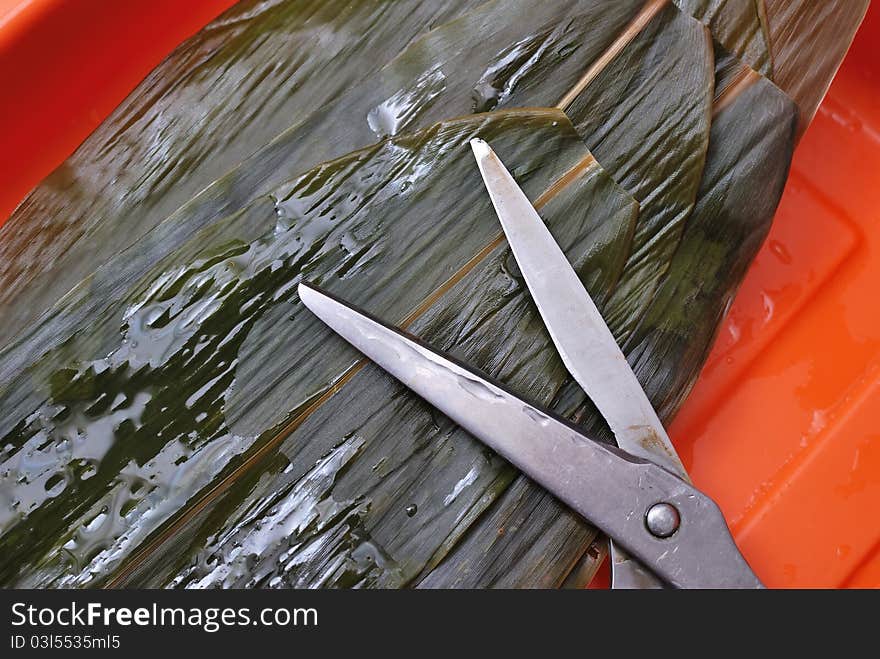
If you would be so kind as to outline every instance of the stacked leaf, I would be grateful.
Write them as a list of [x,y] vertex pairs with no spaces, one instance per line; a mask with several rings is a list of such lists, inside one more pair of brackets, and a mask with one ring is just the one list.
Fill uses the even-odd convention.
[[592,77],[586,87],[564,107],[595,156],[641,204],[640,218],[628,264],[629,278],[616,288],[604,313],[607,322],[616,328],[618,336],[630,330],[665,272],[664,268],[678,245],[685,222],[692,210],[704,165],[709,136],[713,85],[713,50],[709,32],[700,24],[668,5],[659,11],[619,54]]
[[[227,225],[224,212],[241,213],[237,202],[255,194],[255,188],[278,178],[278,171],[300,172],[317,151],[369,143],[376,138],[368,121],[346,122],[324,112],[306,127],[294,126],[236,170],[200,195],[128,250],[97,270],[10,350],[0,366],[3,381],[11,382],[9,393],[16,401],[16,413],[10,414],[10,420],[41,404],[47,392],[28,393],[35,386],[12,381],[16,374],[33,370],[36,360],[55,365],[58,355],[45,359],[41,356],[49,347],[64,350],[84,322],[93,326],[85,344],[79,344],[71,352],[101,356],[113,350],[125,318],[124,304],[136,304],[136,295],[151,287],[157,261],[180,244],[201,244],[206,240],[196,230],[217,218],[208,228]],[[548,3],[560,16],[548,24],[508,20],[509,2],[491,2],[458,21],[435,30],[413,44],[375,78],[366,78],[341,108],[361,107],[357,114],[367,119],[368,110],[402,89],[417,87],[426,72],[442,63],[451,80],[440,92],[449,114],[467,113],[472,107],[474,80],[487,79],[501,90],[513,75],[518,85],[498,101],[524,98],[524,105],[550,105],[581,75],[581,64],[567,64],[576,52],[601,53],[596,45],[572,48],[572,40],[595,44],[610,39],[626,21],[619,16],[619,4],[609,13],[584,11],[584,3],[577,3],[579,19],[575,22],[568,14],[572,2]],[[66,539],[89,522],[93,509],[105,507],[118,486],[116,474],[109,469],[103,487],[94,483],[85,501],[69,494],[55,502],[61,509],[46,513],[68,521],[60,537]],[[230,455],[207,457],[218,462],[204,477],[213,478],[235,454],[254,443],[261,446],[260,433],[279,412],[296,409],[285,391],[276,389],[277,402],[266,401],[271,413],[267,418],[262,407],[252,413],[262,428],[242,438]],[[191,485],[182,478],[182,494],[171,497],[176,503],[161,502],[160,510],[143,515],[142,536],[151,532],[206,483]],[[508,39],[498,43],[498,51],[487,50],[479,37],[494,23],[500,23]],[[306,179],[309,187],[333,184],[324,172],[333,164],[317,166]],[[295,378],[283,360],[270,360],[282,370],[276,377]],[[49,464],[31,478],[37,479],[64,465]],[[177,438],[173,435],[156,443],[176,449]],[[126,542],[118,528],[106,542]],[[151,359],[157,364],[173,354],[163,353]],[[283,193],[270,187],[265,191],[280,199]],[[28,551],[32,560],[44,560],[39,552]],[[52,545],[47,554],[57,559],[57,547]],[[536,20],[548,20],[541,12],[532,12]],[[300,211],[305,212],[312,202],[302,201]],[[498,224],[490,214],[493,236]],[[265,227],[275,229],[275,215]],[[327,139],[335,126],[337,139]],[[314,131],[315,124],[324,126],[324,132]],[[414,79],[407,83],[405,75],[410,71]],[[83,579],[93,579],[93,567]],[[111,553],[125,555],[116,546]],[[544,161],[534,160],[533,170]],[[152,491],[148,488],[140,494],[145,497]],[[295,208],[297,197],[287,203]],[[318,373],[311,365],[305,372]],[[157,470],[161,463],[146,466]],[[71,511],[82,510],[83,518]],[[208,426],[206,439],[214,430]],[[253,364],[265,367],[263,360]],[[116,442],[124,443],[120,433]],[[508,17],[507,28],[501,19]],[[278,157],[285,159],[281,168]]]
[[[242,2],[167,59],[65,164],[30,195],[4,227],[0,244],[0,303],[12,309],[0,329],[0,340],[7,342],[106,260],[139,240],[186,201],[210,185],[178,213],[192,230],[235,210],[312,166],[374,142],[392,123],[395,130],[473,111],[475,102],[485,107],[496,89],[500,103],[521,103],[528,87],[545,83],[566,86],[565,66],[579,76],[583,62],[595,57],[641,6],[642,0],[616,2],[551,0],[538,6],[521,0],[488,2],[456,22],[418,36],[434,23],[454,17],[477,0],[434,2],[374,0],[299,3],[290,0],[271,3]],[[478,48],[475,40],[460,38],[478,32],[498,40],[494,48]],[[478,100],[471,98],[477,78],[483,79]],[[119,220],[125,220],[126,231],[115,230]],[[279,60],[278,52],[289,53],[288,60]],[[556,102],[556,95],[541,102]]]
[[799,133],[803,133],[815,114],[868,8],[869,0],[826,0],[822,2],[811,1],[764,0],[772,53],[777,63],[773,79],[800,107]]
[[[500,459],[355,354],[303,309],[294,292],[300,278],[312,279],[466,359],[601,436],[608,431],[563,369],[503,240],[466,146],[470,137],[483,136],[509,163],[597,299],[662,417],[671,417],[698,373],[724,311],[769,225],[787,173],[797,107],[761,74],[783,70],[761,2],[679,2],[733,51],[723,49],[700,23],[664,1],[601,2],[492,0],[465,10],[465,4],[354,3],[319,28],[289,3],[242,6],[181,48],[164,73],[174,78],[155,106],[137,92],[129,105],[140,120],[151,121],[208,83],[178,53],[210,51],[213,29],[262,36],[217,68],[225,72],[257,62],[285,39],[317,39],[368,24],[367,40],[350,39],[325,55],[301,55],[310,63],[284,95],[250,90],[246,112],[233,107],[225,117],[252,132],[238,141],[211,124],[191,143],[218,158],[167,192],[179,165],[151,162],[137,185],[85,212],[94,199],[42,187],[19,210],[0,247],[17,252],[40,221],[56,225],[70,256],[52,269],[10,270],[10,299],[31,304],[2,330],[15,340],[0,353],[0,460],[0,580],[9,585],[481,586],[559,585],[596,533]],[[115,134],[132,141],[137,131],[115,117],[79,151],[77,170],[99,154],[121,163]],[[164,146],[185,161],[196,151],[170,128]],[[284,111],[291,126],[279,134],[264,118]],[[50,205],[63,203],[77,215],[67,224]],[[164,192],[141,207],[134,202],[161,188]],[[50,273],[58,279],[51,289],[39,285]],[[441,24],[411,40],[432,19]],[[505,109],[556,104],[560,109]],[[71,270],[70,258],[92,259]]]
[[764,0],[675,0],[675,4],[683,11],[702,21],[709,26],[715,39],[746,64],[758,72],[768,77],[773,77],[773,55],[770,45],[771,41]]
[[[76,153],[26,198],[4,227],[0,247],[0,302],[7,310],[0,332],[0,341],[7,342],[113,254],[135,242],[187,200],[304,115],[333,102],[355,82],[376,71],[431,24],[446,21],[478,4],[480,0],[451,0],[435,3],[366,0],[352,3],[344,0],[243,0],[172,53],[80,147]],[[118,231],[118,221],[125,221],[125,231]]]
[[[613,319],[605,313],[613,333],[624,338],[623,349],[662,419],[672,418],[699,373],[681,365],[704,362],[714,334],[747,267],[765,237],[785,180],[794,139],[795,109],[793,103],[765,79],[716,46],[715,89],[709,147],[691,216],[669,261],[669,272],[647,304],[635,308],[636,329],[628,334],[622,327],[631,319],[624,315]],[[583,522],[521,475],[484,522],[488,530],[474,528],[450,557],[419,584],[425,587],[540,584],[560,585],[578,556],[564,550],[588,534]],[[556,410],[577,421],[594,436],[612,440],[609,428],[570,379],[555,393]],[[656,97],[645,95],[644,105],[624,114],[630,122],[626,133],[634,138],[620,154],[635,151],[645,138],[636,127]],[[529,530],[539,526],[542,535],[530,539],[534,544],[519,543],[503,530],[528,520]],[[618,290],[630,277],[639,278],[639,262],[631,260],[624,271]],[[647,161],[643,181],[657,172],[656,164]],[[633,45],[655,62],[657,50]],[[621,121],[612,111],[610,124]],[[614,152],[608,152],[608,162],[614,162]],[[536,564],[543,570],[536,575]]]
[[796,102],[800,111],[798,134],[802,134],[811,121],[858,29],[867,11],[869,0],[673,0],[679,7],[709,25],[716,40],[752,68],[771,79]]

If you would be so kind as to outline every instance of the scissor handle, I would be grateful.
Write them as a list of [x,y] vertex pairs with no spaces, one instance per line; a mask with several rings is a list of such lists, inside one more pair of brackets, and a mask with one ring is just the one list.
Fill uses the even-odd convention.
[[735,544],[721,510],[711,498],[661,467],[647,463],[636,467],[640,472],[627,531],[617,535],[618,542],[671,586],[682,588],[764,588],[753,572]]
[[587,437],[576,426],[548,411],[537,408],[501,384],[448,355],[444,355],[419,340],[307,284],[299,284],[299,295],[304,304],[328,325],[385,370],[551,492],[622,545],[634,557],[672,586],[704,588],[755,588],[761,585],[735,546],[719,507],[707,496],[663,467]]

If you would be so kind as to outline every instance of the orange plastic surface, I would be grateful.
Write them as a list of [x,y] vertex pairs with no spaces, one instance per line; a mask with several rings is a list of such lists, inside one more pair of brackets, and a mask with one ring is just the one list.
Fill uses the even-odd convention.
[[[880,587],[880,257],[880,49],[880,8],[875,3],[819,113],[798,148],[786,192],[769,237],[744,282],[697,385],[669,431],[696,483],[719,502],[747,559],[769,587]],[[76,0],[0,0],[0,218],[5,218],[30,187],[57,166],[167,52],[232,2],[228,0]]]
[[0,225],[4,222],[21,199],[45,176],[60,164],[174,47],[232,4],[235,0],[0,0]]
[[697,485],[717,499],[743,552],[759,576],[771,587],[880,587],[880,231],[880,7],[875,3],[816,117],[797,150],[788,185],[769,236],[739,292],[697,385],[669,431]]

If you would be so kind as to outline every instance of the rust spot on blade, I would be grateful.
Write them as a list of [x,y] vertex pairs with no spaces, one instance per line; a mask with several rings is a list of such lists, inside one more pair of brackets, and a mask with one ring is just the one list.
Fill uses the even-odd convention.
[[657,433],[654,429],[646,426],[639,426],[632,429],[640,431],[637,441],[644,449],[654,454],[659,453],[671,455],[665,442]]
[[635,441],[651,456],[668,456],[672,465],[677,465],[675,471],[678,476],[683,478],[685,481],[690,482],[689,476],[685,472],[679,456],[675,452],[674,448],[669,445],[666,438],[661,436],[653,427],[645,425],[636,425],[627,427],[627,430],[632,432],[635,437]]

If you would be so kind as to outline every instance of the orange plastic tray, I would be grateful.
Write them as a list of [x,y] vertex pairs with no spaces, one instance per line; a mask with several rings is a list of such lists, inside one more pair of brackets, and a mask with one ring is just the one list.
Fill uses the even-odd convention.
[[[697,484],[719,502],[746,557],[769,587],[880,587],[880,367],[880,55],[880,7],[874,6],[817,116],[798,149],[786,191],[770,235],[743,284],[699,381],[669,432]],[[0,0],[0,218],[4,219],[28,190],[63,160],[167,52],[233,2],[229,0],[76,0]]]

